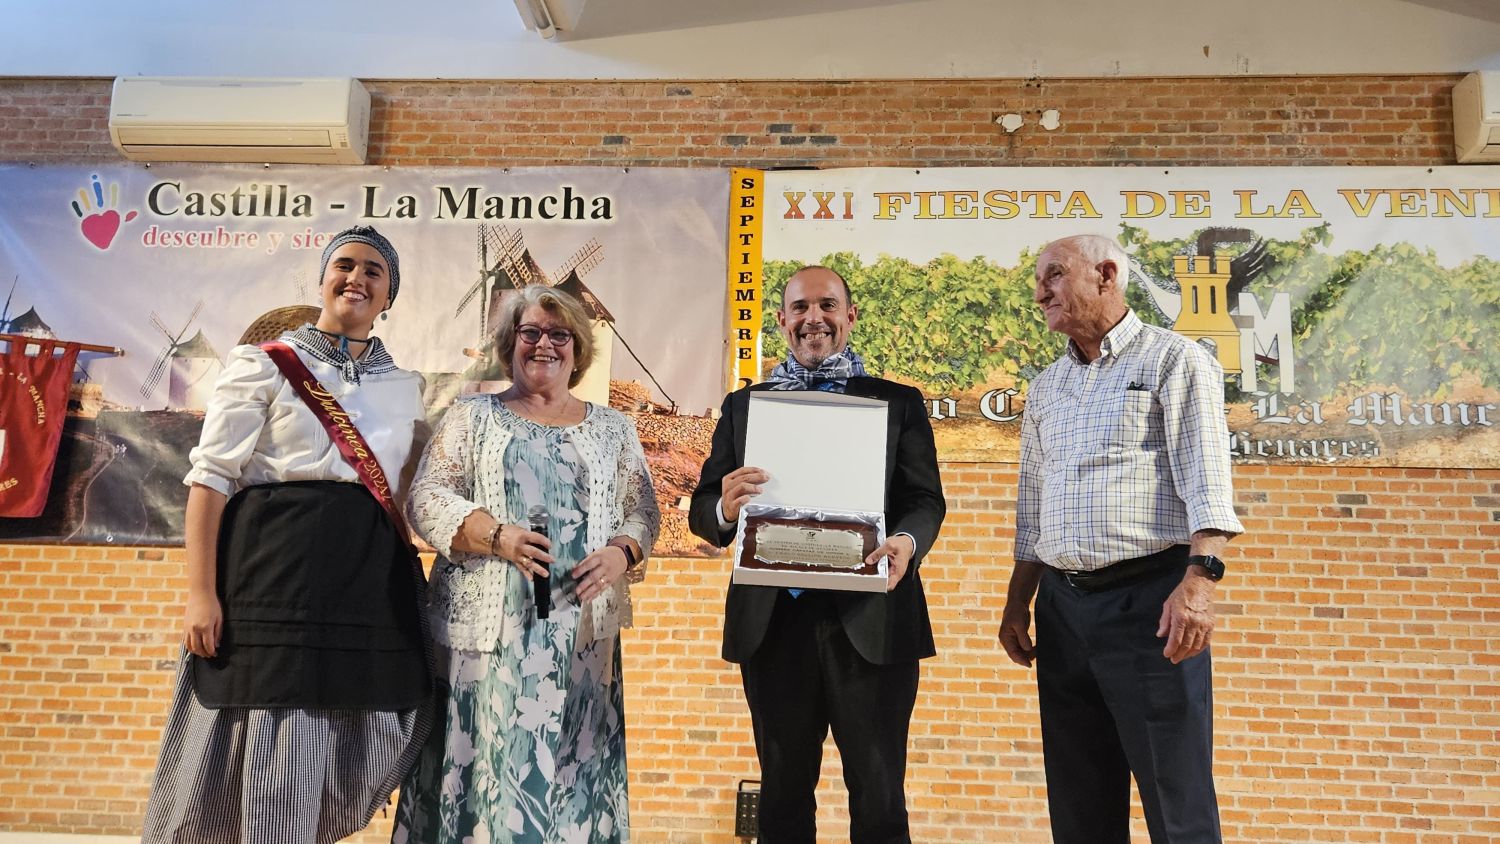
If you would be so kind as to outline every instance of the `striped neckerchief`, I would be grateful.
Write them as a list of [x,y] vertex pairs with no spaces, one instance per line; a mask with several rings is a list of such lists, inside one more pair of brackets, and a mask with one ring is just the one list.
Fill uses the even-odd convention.
[[342,380],[350,384],[359,384],[363,374],[379,374],[393,371],[398,368],[378,337],[369,337],[369,344],[364,354],[356,358],[349,353],[346,345],[338,343],[330,336],[319,331],[309,323],[294,330],[283,333],[279,339],[294,345],[315,358],[338,369]]

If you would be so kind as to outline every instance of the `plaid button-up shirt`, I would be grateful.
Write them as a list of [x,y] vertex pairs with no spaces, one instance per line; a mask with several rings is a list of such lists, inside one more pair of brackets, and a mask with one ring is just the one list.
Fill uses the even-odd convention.
[[1244,530],[1233,509],[1227,427],[1224,415],[1222,367],[1203,347],[1172,331],[1145,324],[1131,311],[1102,340],[1100,357],[1087,363],[1070,340],[1067,354],[1050,366],[1030,384],[1023,416],[1016,526],[1015,558],[1069,570],[1089,571],[1188,542],[1194,532],[1209,528],[1238,534]]

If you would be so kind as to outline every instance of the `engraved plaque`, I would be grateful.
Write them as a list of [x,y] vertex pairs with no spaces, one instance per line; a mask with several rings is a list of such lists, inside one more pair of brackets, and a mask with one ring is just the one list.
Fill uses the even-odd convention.
[[[735,531],[733,582],[741,585],[883,593],[888,587],[888,562],[883,556],[872,563],[865,562],[885,537],[885,456],[890,412],[885,401],[838,393],[790,390],[753,392],[748,400],[743,465],[761,467],[771,476],[755,499],[743,505]],[[837,467],[832,478],[828,467]]]
[[863,562],[863,540],[857,531],[834,527],[800,528],[782,524],[763,524],[756,533],[757,546],[756,557],[766,563],[799,563],[837,568],[855,568]]
[[879,563],[866,563],[865,559],[878,545],[875,526],[865,523],[807,519],[778,518],[766,516],[750,516],[746,519],[738,564],[747,568],[870,575],[879,573]]

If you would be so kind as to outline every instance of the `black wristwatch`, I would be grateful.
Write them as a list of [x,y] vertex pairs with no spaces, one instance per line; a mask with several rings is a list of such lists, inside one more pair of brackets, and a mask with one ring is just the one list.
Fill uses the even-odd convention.
[[1225,575],[1226,567],[1223,561],[1215,555],[1192,555],[1187,558],[1187,564],[1199,566],[1206,570],[1208,579],[1216,582],[1221,580]]

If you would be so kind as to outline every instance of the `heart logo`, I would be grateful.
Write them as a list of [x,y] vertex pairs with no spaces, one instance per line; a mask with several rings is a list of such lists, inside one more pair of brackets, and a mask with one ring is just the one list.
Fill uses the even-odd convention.
[[83,220],[81,224],[82,232],[86,239],[100,250],[107,250],[118,231],[121,224],[121,217],[114,209],[99,213],[93,214]]
[[[79,189],[78,194],[79,199],[71,202],[71,206],[80,221],[81,230],[85,238],[101,251],[108,250],[122,223],[120,215],[113,207],[118,204],[119,184],[110,183],[107,202],[103,183],[97,174],[91,177],[92,199],[87,189]],[[129,211],[122,222],[130,222],[138,215],[138,211]],[[85,213],[107,205],[109,209],[93,213]]]

